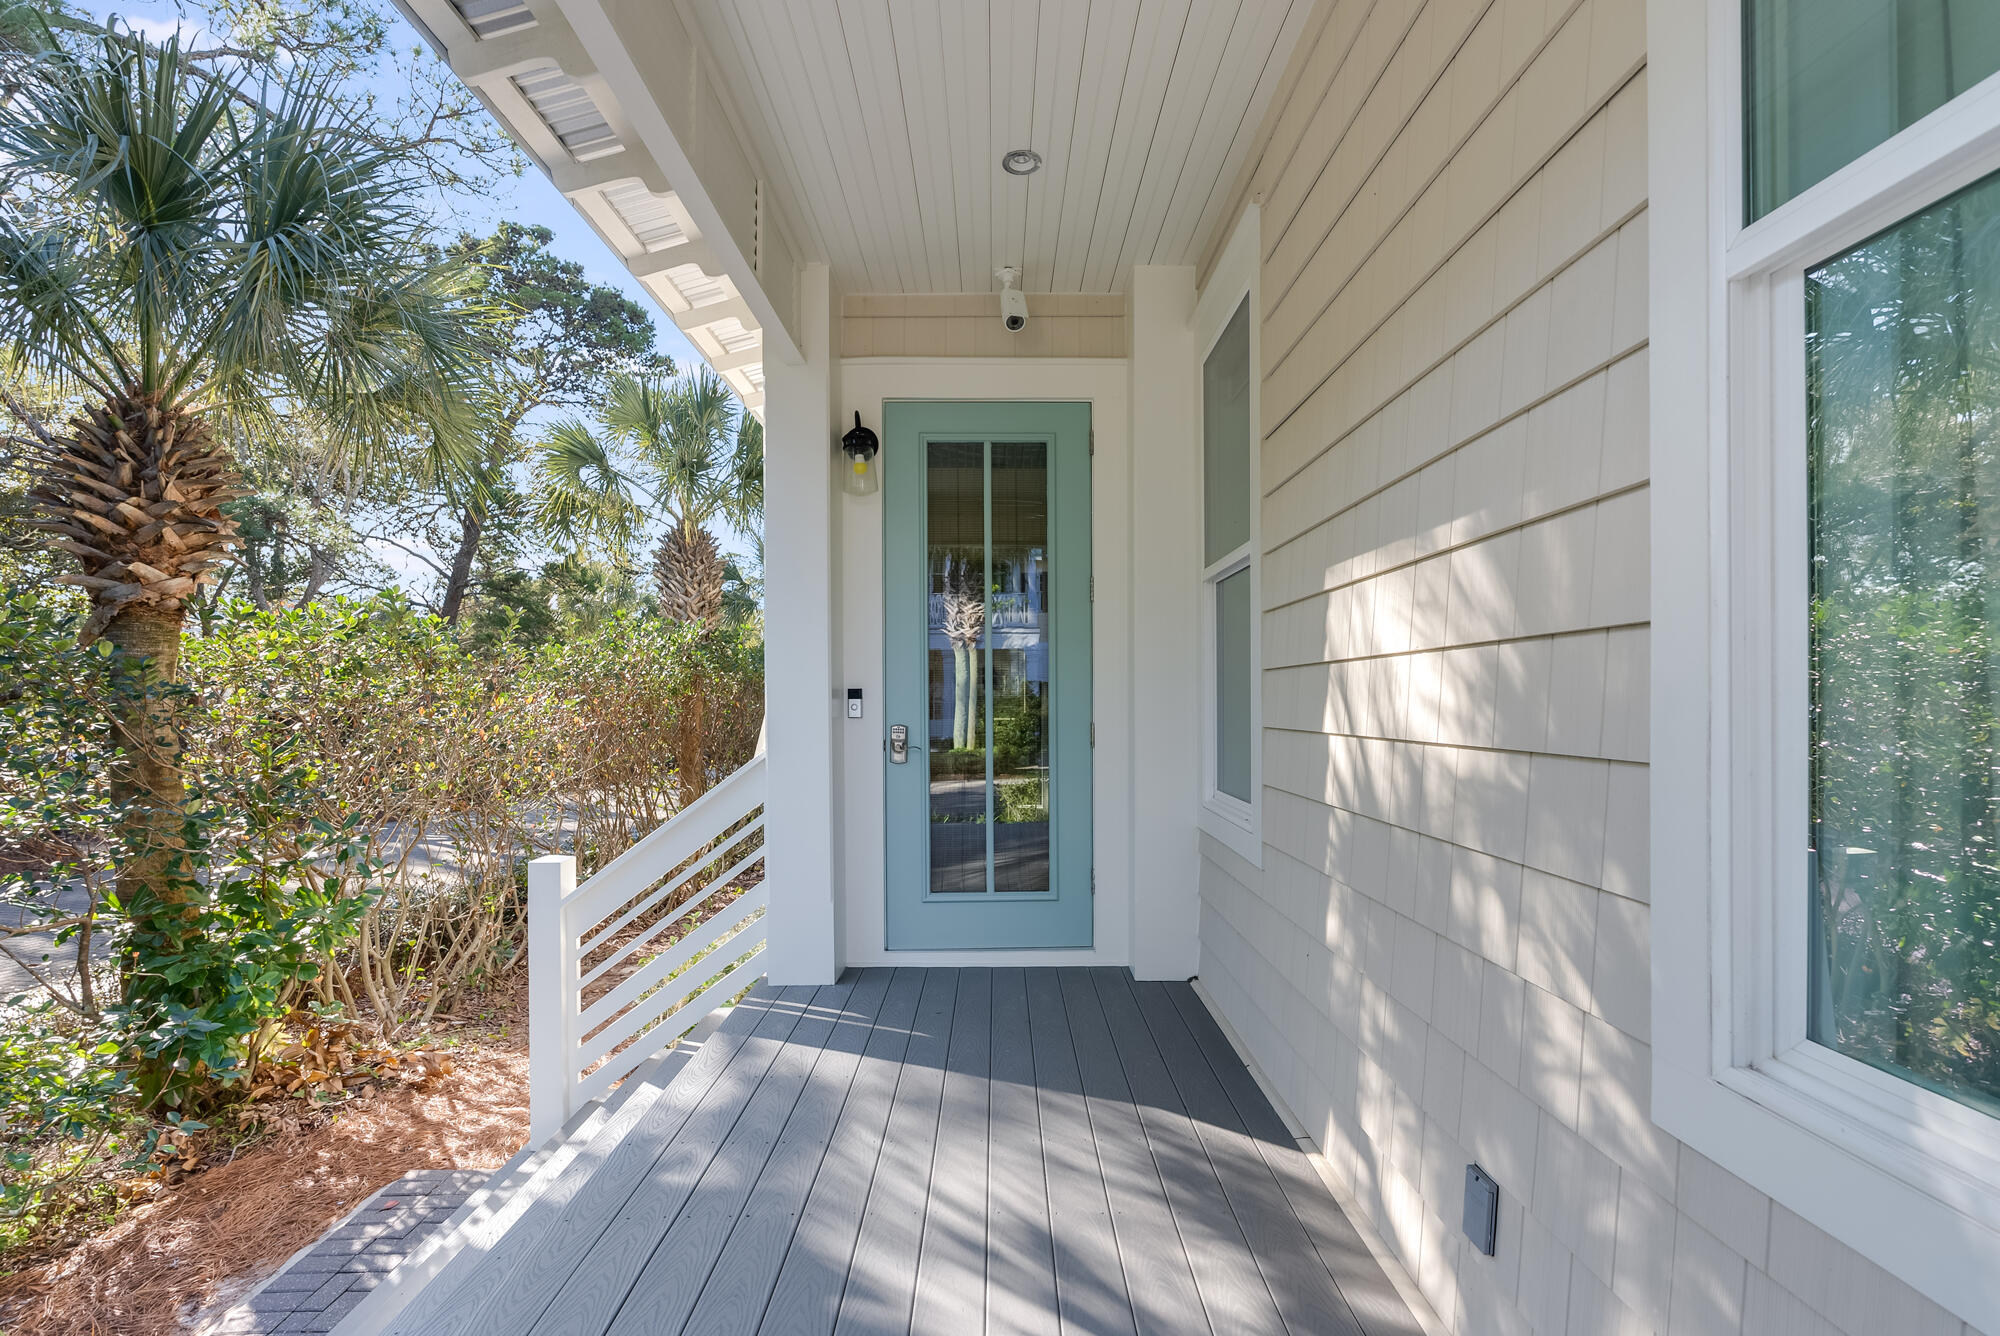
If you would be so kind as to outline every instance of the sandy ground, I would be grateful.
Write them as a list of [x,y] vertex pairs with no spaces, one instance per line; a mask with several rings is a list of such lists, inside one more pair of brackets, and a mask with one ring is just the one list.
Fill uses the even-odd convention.
[[154,1200],[125,1212],[111,1227],[59,1257],[0,1280],[0,1333],[12,1336],[174,1336],[200,1329],[369,1194],[409,1170],[425,1168],[497,1168],[525,1142],[528,1124],[525,989],[520,988],[501,1005],[485,999],[506,1021],[498,1027],[464,1026],[438,1035],[459,1042],[450,1049],[456,1071],[419,1087],[391,1087],[366,1102],[352,1103],[321,1127],[260,1142],[226,1163],[191,1174]]

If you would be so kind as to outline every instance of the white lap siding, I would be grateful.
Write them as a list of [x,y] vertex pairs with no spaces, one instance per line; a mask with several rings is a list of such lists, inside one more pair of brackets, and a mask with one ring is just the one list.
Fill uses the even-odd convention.
[[[1264,867],[1204,839],[1200,974],[1210,993],[1452,1331],[1556,1334],[1971,1332],[1970,1328],[1666,1135],[1649,1118],[1648,629],[1646,73],[1644,0],[1329,0],[1267,120],[1242,196],[1262,201]],[[1503,1189],[1498,1257],[1476,1254],[1460,1233],[1464,1165],[1477,1159]]]

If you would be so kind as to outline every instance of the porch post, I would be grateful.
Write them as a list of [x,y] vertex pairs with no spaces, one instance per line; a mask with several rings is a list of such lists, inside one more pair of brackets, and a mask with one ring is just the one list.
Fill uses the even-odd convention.
[[577,1080],[577,1019],[579,1008],[574,938],[566,936],[564,903],[576,890],[576,859],[569,855],[548,855],[532,859],[528,866],[528,953],[530,1004],[530,1053],[529,1058],[530,1146],[538,1146],[561,1130],[574,1111],[573,1098]]
[[766,469],[765,564],[767,785],[765,851],[767,976],[776,985],[832,983],[839,972],[834,896],[838,852],[835,831],[836,592],[834,378],[834,316],[828,266],[813,263],[800,268],[797,331],[805,361],[794,364],[775,359],[765,364]]
[[1144,521],[1133,526],[1131,625],[1132,664],[1132,907],[1131,968],[1138,979],[1186,979],[1197,973],[1199,959],[1199,847],[1196,831],[1200,799],[1199,593],[1202,573],[1197,536],[1200,532],[1197,441],[1194,426],[1194,270],[1184,266],[1135,266],[1130,293],[1131,506]]

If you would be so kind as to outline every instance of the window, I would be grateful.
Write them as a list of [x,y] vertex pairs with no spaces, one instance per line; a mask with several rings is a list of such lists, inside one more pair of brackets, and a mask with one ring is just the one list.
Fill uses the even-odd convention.
[[1966,1319],[2000,1311],[2000,703],[2000,76],[2000,7],[1987,0],[1705,0],[1688,5],[1689,24],[1654,27],[1651,234],[1654,575],[1652,779],[1654,1016],[1652,1116],[1669,1131]]
[[2000,406],[2000,178],[1991,177],[1926,209],[1805,274],[1809,525],[1810,853],[1813,869],[1808,996],[1810,1038],[1841,1053],[1988,1112],[2000,1113],[2000,854],[1994,822],[2000,794]]
[[1989,0],[1755,0],[1745,6],[1747,220],[1755,221],[1924,117],[2000,68],[2000,7]]
[[1254,863],[1261,865],[1259,649],[1256,537],[1258,529],[1255,320],[1252,286],[1256,263],[1253,209],[1239,226],[1201,297],[1196,310],[1201,439],[1204,666],[1204,829]]
[[1206,356],[1202,376],[1204,559],[1215,645],[1212,791],[1247,805],[1250,801],[1251,695],[1250,643],[1252,632],[1249,451],[1249,303],[1246,295]]

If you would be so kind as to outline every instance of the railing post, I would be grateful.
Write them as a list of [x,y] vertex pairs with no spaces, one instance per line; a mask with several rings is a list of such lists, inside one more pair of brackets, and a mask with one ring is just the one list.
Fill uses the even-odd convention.
[[548,855],[531,860],[528,867],[528,955],[530,1002],[530,1122],[529,1145],[539,1145],[557,1133],[571,1116],[576,1080],[575,1020],[579,1013],[579,992],[575,969],[573,934],[565,921],[564,902],[574,893],[576,882],[575,858],[567,855]]

